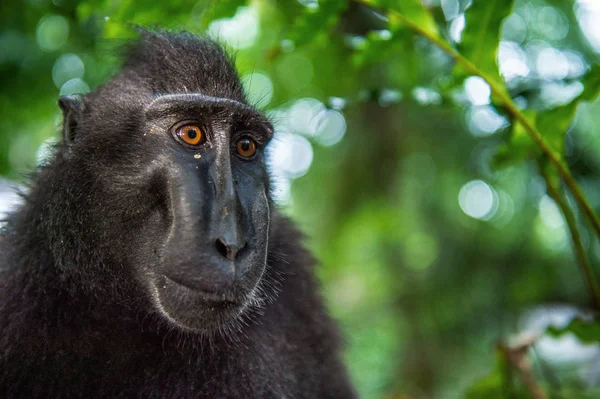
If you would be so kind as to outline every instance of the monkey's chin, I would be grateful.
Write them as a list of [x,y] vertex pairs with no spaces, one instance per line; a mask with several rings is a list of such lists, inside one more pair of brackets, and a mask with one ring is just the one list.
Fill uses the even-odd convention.
[[249,301],[245,295],[223,295],[208,293],[187,287],[167,278],[154,285],[155,297],[160,314],[172,324],[184,330],[200,333],[210,333],[221,330],[240,317],[246,308]]

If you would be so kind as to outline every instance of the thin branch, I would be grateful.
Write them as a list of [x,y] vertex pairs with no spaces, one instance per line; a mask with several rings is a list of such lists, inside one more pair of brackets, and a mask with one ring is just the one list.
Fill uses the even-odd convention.
[[499,348],[504,355],[508,363],[519,372],[527,390],[533,399],[548,399],[547,396],[534,379],[532,370],[526,356],[529,348],[533,343],[534,339],[515,346],[509,346],[501,343],[497,344]]
[[578,264],[585,278],[589,292],[593,299],[597,309],[600,310],[600,288],[592,268],[587,257],[577,225],[575,217],[563,196],[556,187],[552,184],[551,179],[546,170],[542,167],[539,168],[546,182],[547,192],[557,205],[561,211],[567,224],[571,235],[573,250]]
[[[514,103],[511,97],[507,94],[502,85],[498,84],[496,80],[480,69],[468,59],[460,53],[444,40],[437,36],[433,35],[410,20],[401,13],[391,9],[386,9],[393,13],[412,30],[435,44],[469,72],[482,78],[488,83],[493,93],[498,97],[510,116],[521,123],[533,141],[542,151],[556,168],[574,196],[575,200],[582,211],[590,222],[597,236],[600,237],[600,221],[591,206],[588,202],[583,191],[571,174],[567,167],[561,160],[559,155],[545,142],[541,133],[530,122]],[[363,3],[369,6],[369,3]]]

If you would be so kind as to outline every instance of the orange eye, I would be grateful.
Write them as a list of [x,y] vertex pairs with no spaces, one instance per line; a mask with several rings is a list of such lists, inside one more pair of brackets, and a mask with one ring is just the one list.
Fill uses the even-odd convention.
[[256,145],[255,141],[247,137],[243,137],[237,141],[236,146],[236,150],[239,155],[244,158],[251,158],[256,152]]
[[186,144],[195,146],[199,144],[204,141],[204,136],[203,132],[200,127],[194,124],[190,124],[179,127],[175,132],[177,136],[180,140]]

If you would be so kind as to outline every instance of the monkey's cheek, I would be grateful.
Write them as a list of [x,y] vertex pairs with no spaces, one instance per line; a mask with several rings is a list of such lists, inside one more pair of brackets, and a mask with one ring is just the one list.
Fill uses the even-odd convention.
[[221,328],[239,317],[245,309],[245,304],[222,299],[212,295],[195,291],[186,287],[170,281],[163,281],[159,285],[155,285],[155,299],[160,314],[171,324],[179,328],[196,332],[210,332]]

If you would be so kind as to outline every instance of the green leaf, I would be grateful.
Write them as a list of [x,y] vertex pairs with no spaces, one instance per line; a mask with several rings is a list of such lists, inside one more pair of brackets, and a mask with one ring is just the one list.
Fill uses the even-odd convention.
[[536,126],[548,144],[563,158],[564,156],[564,139],[565,135],[573,121],[576,114],[577,107],[581,101],[592,101],[600,94],[600,65],[594,65],[582,79],[584,88],[581,94],[567,104],[548,110],[539,113],[536,118]]
[[469,388],[465,396],[466,399],[503,399],[505,396],[503,388],[504,383],[502,375],[496,372],[479,380]]
[[493,371],[488,375],[478,380],[468,388],[465,394],[465,399],[481,399],[486,398],[493,399],[497,398],[500,399],[505,397],[505,393],[504,388],[506,384],[510,367],[505,357],[500,349],[496,347],[495,352],[495,363]]
[[293,25],[290,30],[286,33],[286,39],[293,41],[297,46],[301,46],[313,42],[316,36],[321,35],[321,37],[326,38],[332,28],[338,23],[340,14],[345,11],[348,5],[347,1],[343,0],[333,0],[320,3],[318,9],[312,9],[304,6],[304,11],[294,19]]
[[560,337],[566,334],[571,333],[575,335],[582,343],[596,343],[600,342],[600,321],[596,320],[584,320],[578,316],[572,320],[566,327],[558,328],[551,326],[547,328],[546,333],[547,334],[554,337]]
[[[396,57],[401,52],[406,52],[403,56],[405,59],[412,58],[416,58],[414,51],[407,52],[407,48],[412,48],[414,43],[412,33],[404,29],[392,31],[392,37],[389,39],[382,37],[375,32],[371,32],[367,33],[364,44],[361,48],[355,49],[352,58],[353,64],[360,67],[364,67],[368,65],[385,62],[392,58]],[[417,62],[416,59],[413,64]]]
[[376,7],[384,8],[392,11],[388,16],[391,30],[393,30],[404,23],[403,19],[394,13],[400,14],[404,17],[411,23],[417,26],[431,36],[435,38],[439,38],[439,32],[433,17],[429,11],[420,0],[405,0],[401,1],[393,0],[368,0],[364,3]]
[[202,0],[195,6],[196,10],[200,9],[202,23],[205,27],[213,20],[225,18],[230,18],[235,15],[238,8],[246,4],[246,0]]
[[[533,150],[534,152],[537,148],[531,140],[524,126],[519,121],[514,120],[511,125],[510,135],[508,145],[500,146],[492,161],[492,165],[497,168],[501,169],[517,163],[528,157]],[[526,110],[521,112],[530,123],[535,125],[536,115],[534,111]]]
[[560,189],[562,181],[559,173],[557,168],[551,163],[548,157],[544,154],[538,157],[538,162],[541,173],[544,177],[548,186],[549,186],[547,191],[550,192],[550,188],[553,188],[555,191],[560,193]]
[[551,110],[550,110],[539,113],[536,118],[535,125],[551,148],[561,156],[561,158],[564,157],[564,138],[566,133],[574,118],[578,101],[573,101],[565,105]]
[[[500,29],[503,19],[511,13],[514,1],[512,0],[474,0],[472,6],[465,11],[466,25],[462,35],[462,41],[459,47],[460,52],[481,70],[498,83],[502,84],[496,60],[500,37]],[[455,73],[459,76],[464,77],[465,73],[458,64]]]
[[[464,396],[467,399],[502,399],[506,398],[523,399],[532,399],[531,394],[527,386],[523,381],[523,377],[517,367],[509,361],[509,355],[506,351],[511,349],[498,346],[496,352],[495,366],[492,372],[487,376],[478,380],[467,389]],[[542,381],[538,381],[537,384],[541,389],[546,389]],[[514,349],[520,350],[518,347]]]
[[[600,65],[594,65],[581,80],[584,86],[583,92],[567,104],[537,113],[533,111],[522,111],[531,124],[535,126],[551,149],[564,161],[564,145],[565,135],[573,121],[577,111],[577,107],[581,101],[594,101],[600,93]],[[501,168],[519,161],[534,153],[539,155],[540,151],[532,141],[521,123],[513,121],[511,134],[508,145],[500,148],[494,158],[493,163],[495,167]]]
[[578,99],[581,101],[593,101],[597,98],[600,93],[600,64],[596,64],[591,67],[590,71],[583,77],[582,82],[584,85],[584,90],[580,95]]

